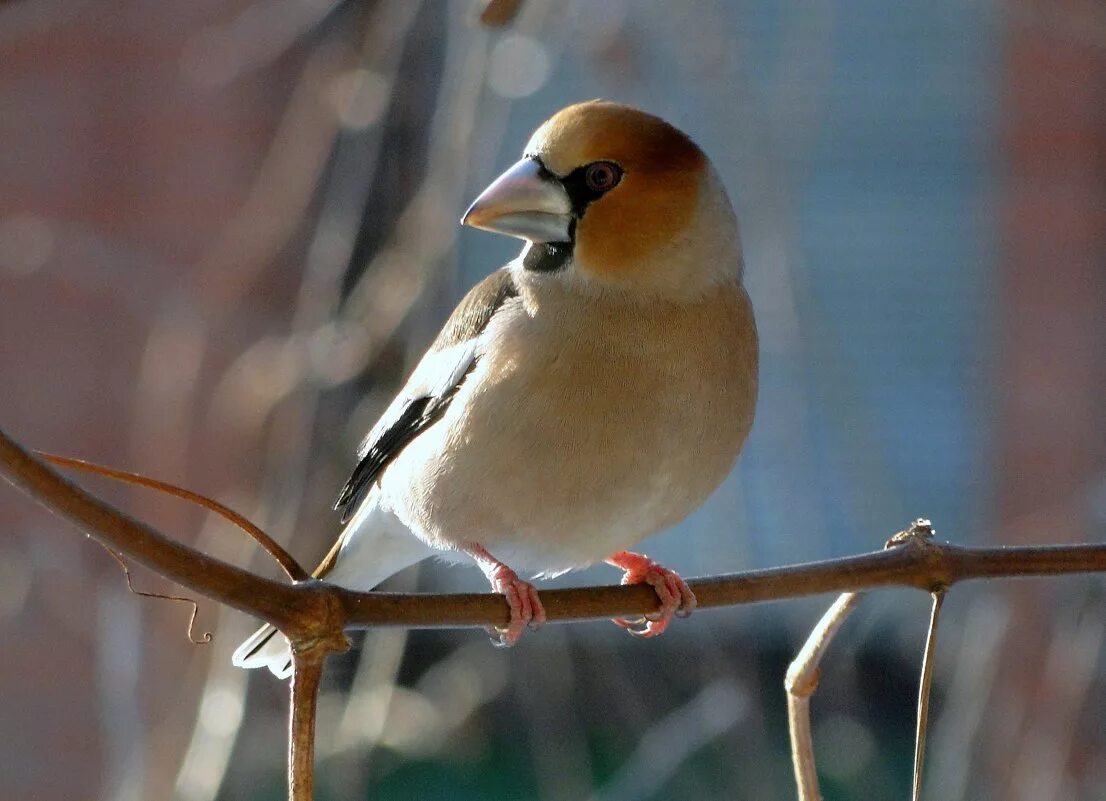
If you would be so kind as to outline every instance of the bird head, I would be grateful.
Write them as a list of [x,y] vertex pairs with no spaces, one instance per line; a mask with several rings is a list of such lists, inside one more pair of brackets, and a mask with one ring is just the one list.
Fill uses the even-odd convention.
[[529,140],[522,157],[478,196],[461,220],[463,224],[527,240],[520,262],[524,274],[541,275],[592,291],[637,296],[684,298],[698,296],[725,278],[734,279],[742,268],[736,220],[729,200],[707,157],[689,137],[658,117],[628,106],[604,101],[592,101],[566,107],[541,125]]

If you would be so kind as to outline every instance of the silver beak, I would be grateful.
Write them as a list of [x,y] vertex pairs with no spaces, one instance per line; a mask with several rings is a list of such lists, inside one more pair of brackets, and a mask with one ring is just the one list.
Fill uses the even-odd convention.
[[571,203],[564,188],[559,182],[545,174],[539,162],[532,158],[523,158],[502,174],[479,195],[460,220],[462,224],[523,239],[537,243],[570,241]]

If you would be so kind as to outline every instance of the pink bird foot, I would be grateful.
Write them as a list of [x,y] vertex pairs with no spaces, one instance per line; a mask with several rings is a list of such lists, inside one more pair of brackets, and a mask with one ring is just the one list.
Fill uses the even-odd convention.
[[510,609],[510,622],[506,628],[489,627],[488,631],[496,645],[500,647],[512,647],[517,643],[527,628],[536,629],[546,622],[546,613],[535,586],[519,578],[516,572],[492,556],[488,551],[478,544],[470,544],[462,550],[474,559],[491,584],[493,591],[504,596]]
[[621,584],[648,584],[653,587],[660,601],[660,609],[636,621],[616,618],[612,621],[636,637],[649,638],[663,634],[674,616],[686,617],[693,611],[697,603],[695,596],[685,581],[675,572],[658,564],[645,556],[627,551],[619,551],[604,561],[625,571]]

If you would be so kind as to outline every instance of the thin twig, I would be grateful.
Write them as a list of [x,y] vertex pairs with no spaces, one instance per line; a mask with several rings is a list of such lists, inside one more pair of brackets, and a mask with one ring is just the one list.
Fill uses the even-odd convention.
[[[306,622],[303,590],[314,586],[310,583],[291,585],[263,578],[214,558],[173,540],[85,491],[34,457],[0,430],[0,473],[11,483],[103,544],[185,586],[203,593],[211,598],[260,617],[287,632],[301,630]],[[314,606],[323,603],[317,591]]]
[[849,592],[841,594],[822,617],[789,667],[784,682],[787,695],[789,725],[794,773],[800,801],[820,801],[821,797],[817,777],[810,720],[810,698],[817,687],[820,663],[834,636],[862,597],[862,593]]
[[946,592],[943,588],[932,592],[932,606],[929,627],[923,657],[918,695],[916,734],[913,773],[912,801],[921,801],[922,780],[928,723],[934,660],[939,617]]
[[174,485],[139,474],[108,467],[87,461],[36,450],[34,454],[54,464],[88,472],[123,482],[151,488],[196,504],[223,517],[253,538],[280,566],[292,581],[307,581],[312,577],[295,559],[291,554],[265,532],[245,517],[226,506],[208,497]]
[[117,562],[124,573],[129,593],[137,596],[150,599],[183,603],[191,606],[191,611],[187,631],[188,638],[193,644],[198,645],[208,644],[212,642],[214,635],[210,632],[204,632],[198,640],[193,634],[199,607],[197,602],[191,598],[140,590],[133,585],[133,578],[129,566],[122,555],[104,545],[104,550]]

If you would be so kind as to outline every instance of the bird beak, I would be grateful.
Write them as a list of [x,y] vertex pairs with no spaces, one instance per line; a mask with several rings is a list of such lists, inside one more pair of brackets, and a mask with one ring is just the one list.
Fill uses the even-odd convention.
[[460,220],[462,224],[523,239],[536,243],[571,241],[570,231],[572,206],[566,191],[560,182],[543,169],[539,161],[533,158],[523,158],[502,174],[479,195]]

